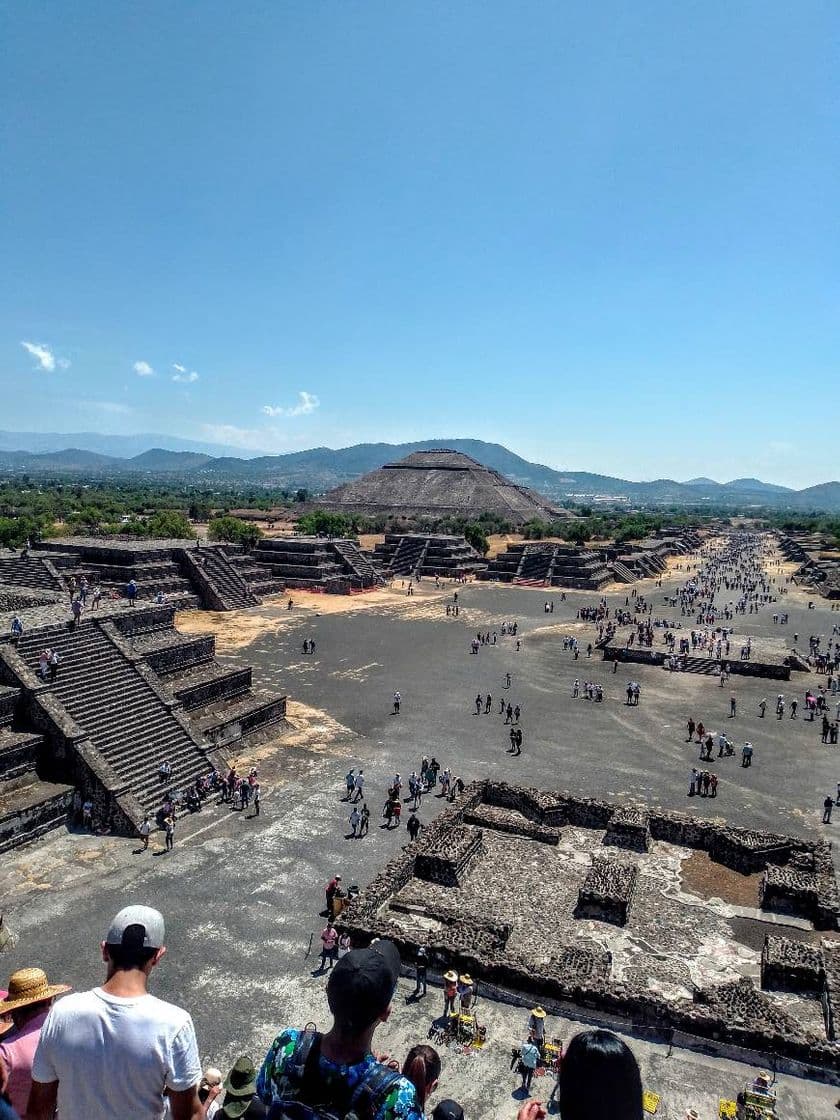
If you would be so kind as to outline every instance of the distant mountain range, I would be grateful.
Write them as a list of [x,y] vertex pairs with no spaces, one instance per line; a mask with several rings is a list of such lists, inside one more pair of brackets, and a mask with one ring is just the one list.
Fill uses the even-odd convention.
[[[162,437],[105,437],[87,434],[34,436],[0,432],[0,472],[44,475],[127,476],[174,478],[212,489],[243,483],[291,489],[304,487],[318,494],[421,449],[448,447],[471,456],[515,481],[560,502],[565,499],[597,504],[655,505],[674,504],[701,509],[714,506],[764,507],[802,511],[840,512],[840,482],[834,481],[796,490],[748,477],[720,483],[706,477],[680,482],[668,479],[638,482],[593,473],[559,471],[524,459],[503,446],[472,439],[434,439],[402,444],[360,444],[337,450],[323,447],[295,453],[244,458],[237,455],[212,453],[204,445]],[[167,447],[137,445],[152,439],[165,443]],[[31,438],[32,444],[21,450],[20,443]],[[55,448],[56,441],[66,440],[64,448]],[[18,442],[18,448],[9,448],[9,442]],[[99,449],[108,445],[111,454]]]

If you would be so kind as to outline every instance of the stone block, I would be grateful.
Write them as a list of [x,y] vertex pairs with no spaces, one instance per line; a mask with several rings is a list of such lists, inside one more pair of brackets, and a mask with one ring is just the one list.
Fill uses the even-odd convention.
[[575,917],[587,918],[624,925],[627,920],[634,893],[638,871],[636,864],[628,861],[596,856],[579,891]]

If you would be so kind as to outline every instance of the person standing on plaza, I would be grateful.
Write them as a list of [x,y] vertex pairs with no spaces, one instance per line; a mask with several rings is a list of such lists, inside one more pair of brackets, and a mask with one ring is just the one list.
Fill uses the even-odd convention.
[[175,818],[174,809],[164,818],[165,842],[165,851],[171,851],[174,846]]
[[357,838],[358,829],[361,823],[361,814],[358,808],[354,804],[349,817],[349,823],[351,830],[351,834],[352,838]]
[[360,818],[361,816],[359,837],[361,838],[367,835],[369,828],[370,812],[365,802],[363,803],[360,813]]
[[415,963],[415,989],[413,993],[414,998],[416,999],[427,994],[427,979],[428,957],[426,950],[423,946],[420,946],[417,951]]
[[108,973],[103,986],[65,997],[52,1008],[43,1027],[32,1070],[33,1083],[26,1120],[51,1120],[57,1110],[62,1120],[113,1120],[120,1116],[136,1120],[160,1120],[167,1106],[173,1120],[203,1120],[203,1109],[198,1096],[201,1068],[192,1019],[187,1012],[148,993],[149,976],[165,953],[165,923],[160,912],[144,906],[128,906],[116,915],[101,946]]
[[327,967],[327,960],[331,969],[337,961],[338,957],[338,933],[331,919],[328,919],[327,924],[320,936],[322,943],[320,971],[326,971]]
[[261,787],[259,782],[254,782],[251,790],[253,799],[254,809],[254,816],[260,816],[261,792]]
[[138,827],[138,832],[142,842],[142,850],[144,851],[148,850],[151,827],[151,823],[148,811],[144,816],[144,819]]
[[406,822],[406,826],[411,842],[416,841],[422,826],[421,823],[414,810],[412,810]]
[[538,1064],[540,1055],[537,1047],[530,1036],[522,1046],[519,1059],[519,1072],[522,1079],[521,1089],[530,1096],[530,1089],[535,1070]]

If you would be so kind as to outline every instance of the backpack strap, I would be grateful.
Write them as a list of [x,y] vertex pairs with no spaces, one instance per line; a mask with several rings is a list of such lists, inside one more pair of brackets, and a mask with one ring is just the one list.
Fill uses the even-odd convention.
[[379,1108],[384,1101],[393,1085],[401,1078],[401,1074],[379,1063],[372,1065],[367,1074],[356,1088],[351,1098],[350,1105],[351,1109],[360,1120],[373,1120]]

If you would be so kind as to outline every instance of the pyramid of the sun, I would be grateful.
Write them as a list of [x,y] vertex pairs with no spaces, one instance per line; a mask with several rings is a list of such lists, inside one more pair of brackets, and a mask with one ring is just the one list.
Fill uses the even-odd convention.
[[529,489],[518,485],[469,456],[453,450],[437,449],[416,452],[396,462],[391,463],[330,491],[318,502],[319,506],[332,510],[372,514],[384,513],[407,517],[464,515],[475,516],[485,512],[493,513],[513,523],[523,523],[532,518],[550,519],[567,516],[566,511],[554,505],[546,498]]

